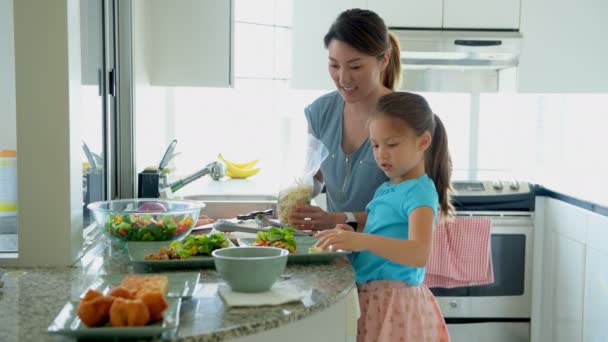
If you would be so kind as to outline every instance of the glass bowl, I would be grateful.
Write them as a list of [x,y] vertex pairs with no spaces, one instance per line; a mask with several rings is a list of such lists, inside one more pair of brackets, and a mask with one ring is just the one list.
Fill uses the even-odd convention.
[[180,240],[189,234],[194,227],[201,211],[205,206],[204,202],[155,199],[147,199],[124,199],[91,203],[87,206],[93,214],[97,225],[108,238],[119,242],[134,241],[165,241]]

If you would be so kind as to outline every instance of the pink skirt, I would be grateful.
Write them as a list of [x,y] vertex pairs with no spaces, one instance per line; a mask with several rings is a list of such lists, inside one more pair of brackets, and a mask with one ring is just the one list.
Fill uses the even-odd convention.
[[358,290],[361,315],[358,322],[357,342],[386,341],[416,341],[432,342],[439,341],[450,341],[447,327],[437,301],[426,285],[413,286],[399,281],[384,280],[366,283],[358,286]]

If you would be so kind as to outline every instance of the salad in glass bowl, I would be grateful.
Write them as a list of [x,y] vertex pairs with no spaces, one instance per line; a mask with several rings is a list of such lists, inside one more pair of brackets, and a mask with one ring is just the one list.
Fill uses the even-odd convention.
[[154,199],[123,199],[117,200],[97,202],[89,204],[88,207],[92,212],[97,225],[106,236],[113,240],[122,242],[131,241],[162,241],[181,240],[190,233],[196,223],[201,211],[205,207],[204,203],[196,201],[189,201]]

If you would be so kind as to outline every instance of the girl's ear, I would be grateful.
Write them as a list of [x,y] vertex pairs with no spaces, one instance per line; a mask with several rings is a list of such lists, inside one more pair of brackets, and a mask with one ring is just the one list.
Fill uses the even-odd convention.
[[418,145],[420,150],[422,151],[426,151],[429,147],[431,145],[432,139],[431,135],[429,131],[425,131],[419,138],[418,141]]

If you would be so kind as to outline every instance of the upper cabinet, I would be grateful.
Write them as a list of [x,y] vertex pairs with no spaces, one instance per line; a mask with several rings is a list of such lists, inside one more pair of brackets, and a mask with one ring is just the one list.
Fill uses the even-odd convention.
[[352,8],[363,8],[371,10],[379,14],[390,28],[441,29],[518,30],[520,20],[520,0],[337,0],[333,1],[313,0],[293,0],[293,67],[291,87],[297,89],[334,89],[327,70],[327,52],[323,44],[323,38],[331,24],[342,11]]
[[443,28],[480,29],[518,29],[520,21],[520,0],[443,0]]
[[387,26],[392,27],[406,27],[429,28],[441,28],[443,20],[442,14],[443,0],[430,0],[426,1],[414,0],[367,0],[367,7],[380,15],[384,20]]
[[426,1],[416,0],[367,0],[367,8],[376,12],[383,18],[388,26],[393,27],[416,28],[483,29],[518,29],[520,20],[520,0],[430,0]]
[[520,92],[539,93],[608,93],[608,64],[604,61],[608,60],[608,47],[606,36],[608,25],[606,18],[608,11],[608,2],[596,0],[564,0],[557,3],[551,0],[522,1],[521,32],[524,38],[518,71],[518,88]]
[[141,40],[136,44],[144,51],[134,51],[142,57],[140,61],[146,65],[146,72],[151,85],[164,86],[190,86],[225,87],[233,85],[233,0],[176,0],[172,1],[160,0],[139,0],[134,5],[134,37]]
[[298,89],[333,89],[334,87],[328,72],[328,57],[323,40],[333,22],[342,11],[352,8],[363,8],[366,0],[334,0],[330,1],[320,0],[294,0],[293,7],[293,27],[292,31],[293,39],[293,70],[291,82],[291,87]]

